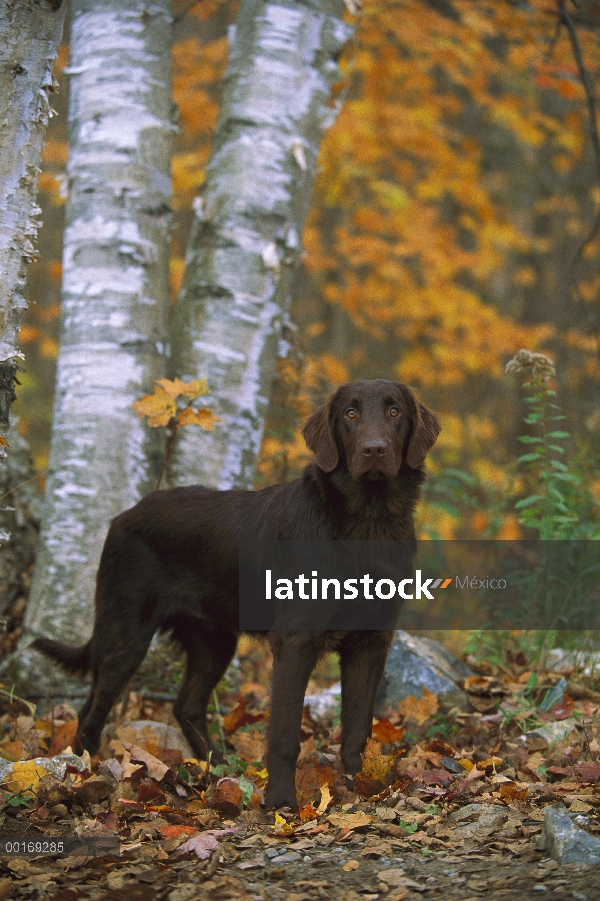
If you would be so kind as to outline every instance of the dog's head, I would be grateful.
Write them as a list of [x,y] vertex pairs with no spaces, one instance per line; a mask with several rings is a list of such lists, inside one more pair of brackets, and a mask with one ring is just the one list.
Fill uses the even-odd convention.
[[390,479],[397,474],[403,461],[416,470],[423,463],[429,450],[436,440],[441,428],[436,416],[419,401],[412,390],[404,384],[382,380],[371,380],[352,383],[341,386],[325,406],[318,410],[306,423],[303,432],[306,443],[315,456],[318,466],[327,473],[345,464],[353,479]]

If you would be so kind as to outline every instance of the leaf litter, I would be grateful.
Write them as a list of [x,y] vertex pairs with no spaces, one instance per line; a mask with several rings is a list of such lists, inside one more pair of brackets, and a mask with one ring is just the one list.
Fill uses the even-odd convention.
[[[122,729],[101,756],[73,755],[76,712],[64,704],[37,720],[6,703],[3,718],[7,738],[0,742],[0,836],[34,843],[77,836],[88,840],[84,851],[64,856],[0,854],[0,900],[39,897],[75,901],[80,898],[184,901],[199,898],[299,901],[334,897],[346,901],[400,901],[417,897],[453,899],[530,897],[548,891],[560,896],[592,899],[600,888],[600,867],[559,866],[543,851],[540,841],[547,806],[562,802],[575,824],[600,838],[600,699],[591,688],[552,672],[533,675],[521,667],[494,670],[482,665],[477,675],[464,681],[470,708],[441,711],[437,696],[425,690],[421,698],[408,698],[376,720],[363,757],[363,766],[350,791],[339,762],[340,730],[331,713],[317,718],[305,707],[297,775],[298,810],[266,811],[263,806],[268,773],[264,762],[268,705],[263,694],[250,691],[228,699],[230,711],[222,722],[228,745],[226,764],[215,765],[183,755],[181,747],[168,748],[153,735],[153,723],[136,732],[136,743],[123,737],[134,733]],[[117,838],[120,854],[107,854],[93,841],[107,835]],[[544,727],[567,723],[558,740],[545,738]],[[175,726],[162,734],[178,737]]]

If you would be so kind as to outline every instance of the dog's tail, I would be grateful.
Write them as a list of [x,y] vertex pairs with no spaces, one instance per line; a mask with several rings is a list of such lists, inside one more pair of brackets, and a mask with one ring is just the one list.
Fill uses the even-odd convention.
[[42,653],[59,664],[69,673],[84,675],[90,670],[92,639],[82,646],[73,647],[49,638],[42,637],[36,639],[31,643],[30,647]]

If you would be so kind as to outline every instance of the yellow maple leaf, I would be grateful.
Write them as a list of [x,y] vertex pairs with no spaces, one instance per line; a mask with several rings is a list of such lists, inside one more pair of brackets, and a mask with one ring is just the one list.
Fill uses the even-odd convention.
[[133,407],[141,418],[148,416],[148,425],[154,427],[165,426],[176,413],[176,402],[166,393],[162,387],[157,386],[154,393],[150,395],[145,395],[138,401],[133,402],[131,406]]
[[11,774],[4,780],[11,792],[35,792],[44,776],[48,775],[48,771],[41,766],[37,764],[32,760],[22,762],[20,761],[14,764]]
[[399,711],[406,719],[413,718],[419,726],[439,710],[437,695],[424,688],[422,697],[420,700],[410,696],[402,701],[399,706]]
[[194,379],[189,384],[181,383],[185,385],[185,389],[180,392],[189,398],[196,398],[208,394],[210,390],[207,383],[206,379]]
[[178,414],[178,426],[193,425],[200,425],[204,430],[213,431],[215,422],[219,421],[219,418],[214,416],[213,411],[205,407],[196,412],[188,406]]
[[381,750],[381,745],[373,739],[369,738],[363,756],[362,754],[363,762],[362,772],[371,779],[379,781],[384,784],[387,776],[394,763],[394,759],[392,755],[382,755]]
[[180,395],[193,399],[209,393],[209,389],[207,384],[206,379],[195,379],[190,382],[186,382],[178,378],[171,380],[165,378],[156,381],[156,384],[160,386],[169,397],[174,400]]
[[170,399],[175,400],[178,396],[186,391],[188,387],[188,384],[177,378],[173,380],[170,380],[166,378],[161,378],[155,382]]

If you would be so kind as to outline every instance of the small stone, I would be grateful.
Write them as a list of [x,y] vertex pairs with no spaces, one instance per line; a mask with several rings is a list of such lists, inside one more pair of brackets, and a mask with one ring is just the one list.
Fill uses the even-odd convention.
[[291,864],[296,863],[302,860],[301,856],[298,852],[294,851],[287,851],[287,852],[278,856],[277,861],[277,865],[287,864],[287,865]]
[[574,824],[563,804],[554,804],[546,809],[543,828],[539,844],[548,854],[560,864],[592,865],[600,862],[600,840],[584,831]]

